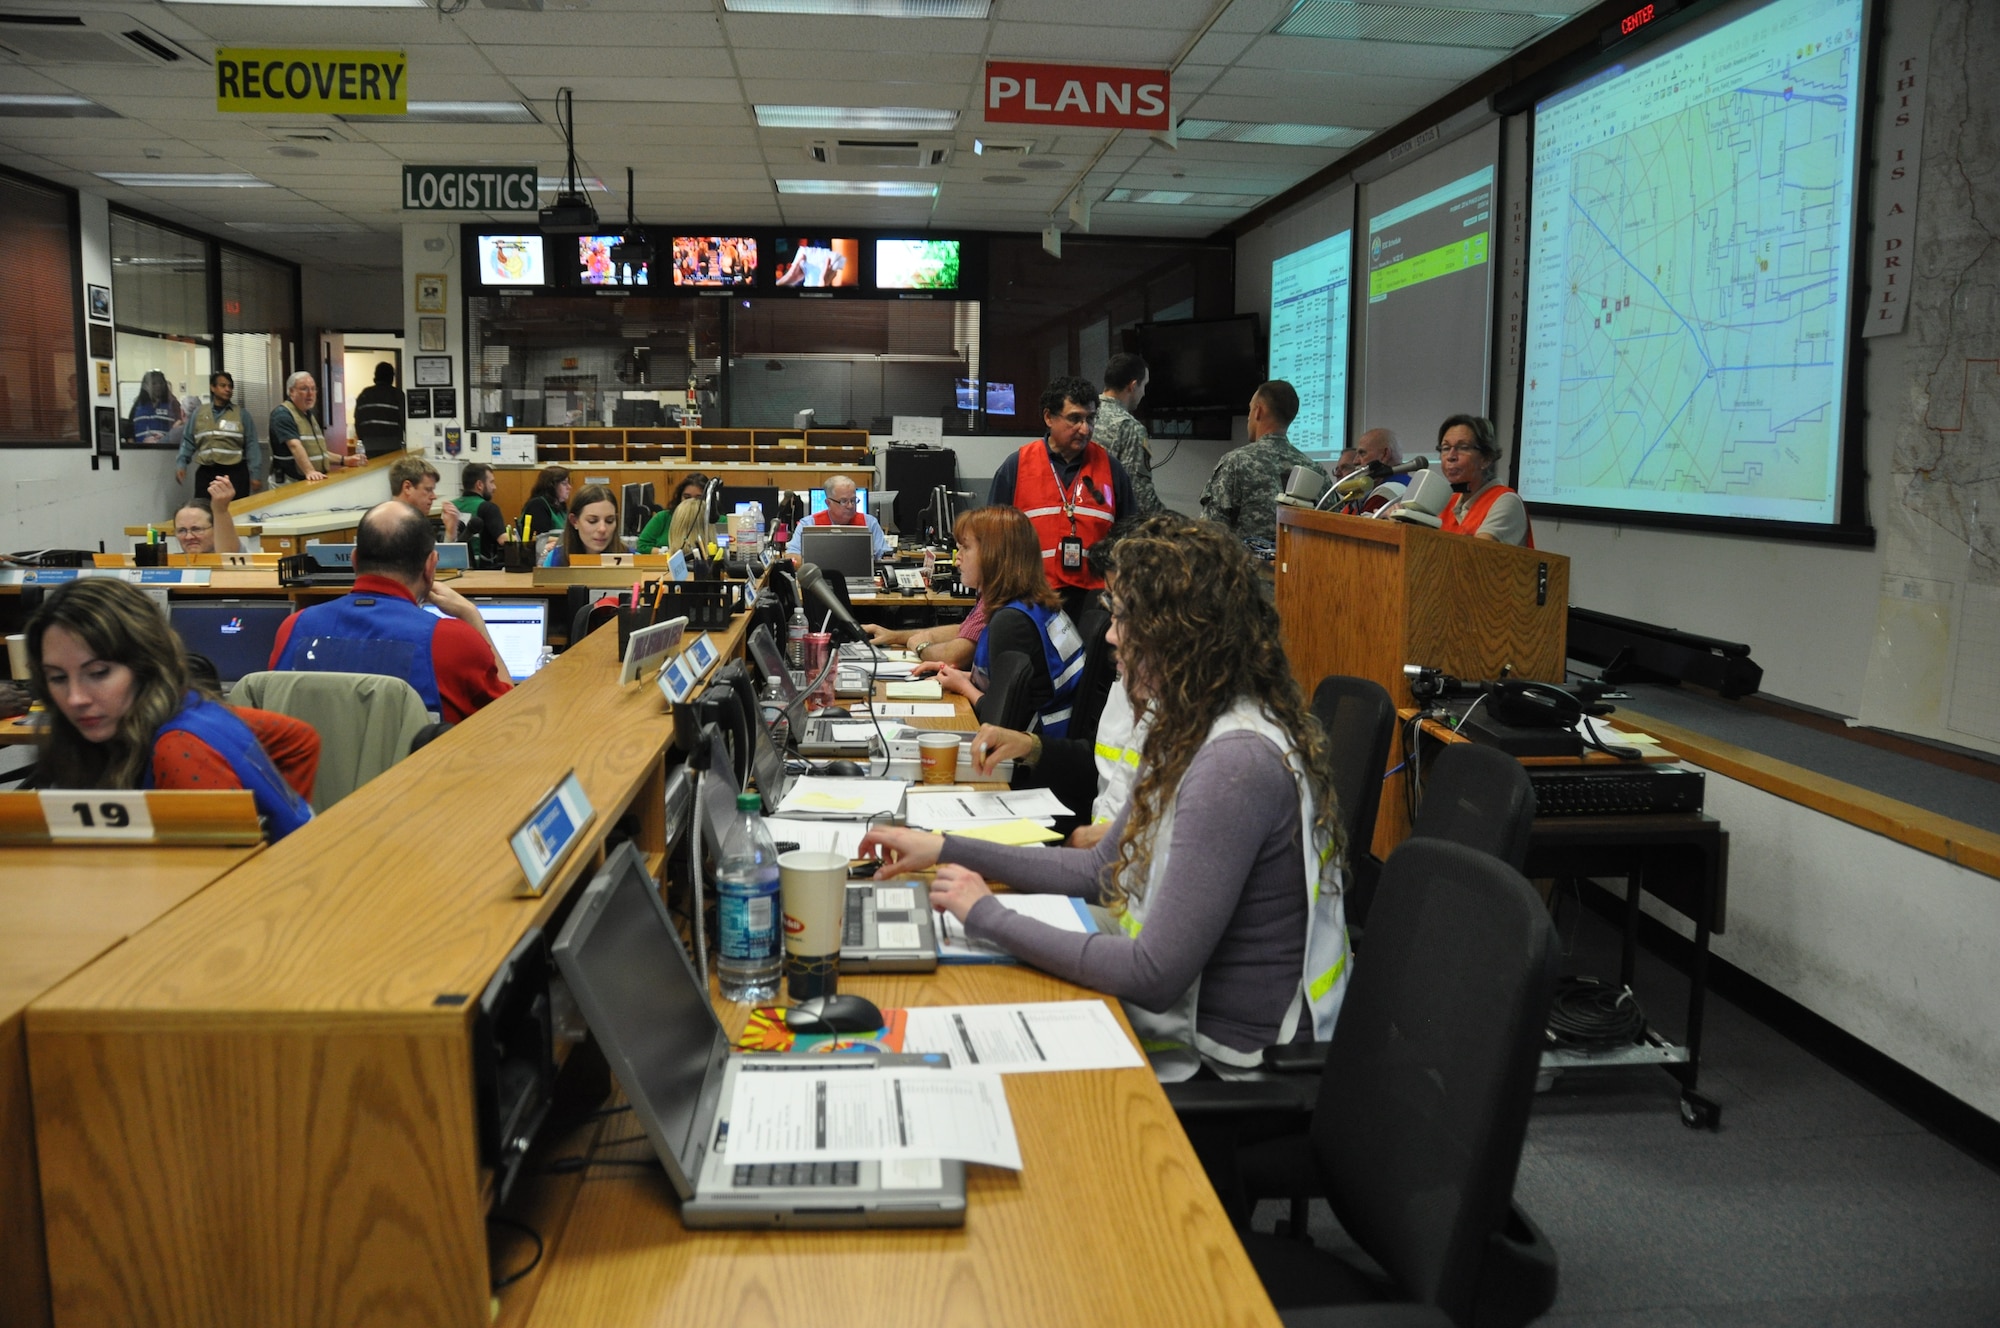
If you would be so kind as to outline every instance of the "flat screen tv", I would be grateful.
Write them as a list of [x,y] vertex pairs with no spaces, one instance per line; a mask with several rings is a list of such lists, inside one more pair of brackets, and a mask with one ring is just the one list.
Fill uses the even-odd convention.
[[1149,414],[1210,413],[1245,414],[1250,396],[1266,377],[1256,314],[1221,319],[1189,320],[1137,324],[1131,331],[1130,345],[1148,363],[1149,381],[1145,402]]
[[748,286],[754,281],[758,265],[758,241],[747,236],[675,236],[672,246],[672,278],[674,286],[717,288]]
[[482,235],[477,238],[479,276],[482,285],[514,287],[541,286],[547,284],[543,237],[539,234],[510,234],[506,235]]
[[643,262],[617,261],[621,237],[616,234],[584,235],[577,238],[578,280],[582,285],[616,287],[645,286],[649,284],[649,263]]
[[959,240],[935,239],[877,239],[876,244],[875,288],[879,290],[934,290],[955,291],[959,288],[961,252]]
[[858,238],[821,236],[806,237],[784,236],[773,241],[773,262],[774,284],[780,288],[817,289],[854,289],[860,286],[860,242]]

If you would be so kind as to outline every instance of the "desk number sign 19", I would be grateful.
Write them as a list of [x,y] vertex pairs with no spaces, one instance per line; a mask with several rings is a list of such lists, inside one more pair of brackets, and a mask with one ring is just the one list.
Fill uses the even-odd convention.
[[572,770],[537,805],[535,809],[510,838],[510,844],[524,872],[526,882],[522,894],[536,898],[544,892],[552,869],[575,843],[594,818],[594,811],[580,783]]
[[39,793],[43,815],[50,838],[55,841],[151,841],[154,837],[154,827],[146,797],[142,791],[117,792],[100,790],[44,790]]

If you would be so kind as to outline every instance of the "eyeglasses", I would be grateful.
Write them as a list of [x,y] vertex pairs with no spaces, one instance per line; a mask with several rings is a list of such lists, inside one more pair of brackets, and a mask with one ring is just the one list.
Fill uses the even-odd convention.
[[1065,413],[1059,418],[1073,425],[1079,425],[1094,424],[1095,412],[1074,411]]
[[1438,449],[1438,454],[1442,457],[1480,453],[1482,449],[1472,442],[1462,444],[1441,444]]
[[828,497],[827,502],[829,506],[850,508],[858,506],[858,498],[852,495],[842,498]]

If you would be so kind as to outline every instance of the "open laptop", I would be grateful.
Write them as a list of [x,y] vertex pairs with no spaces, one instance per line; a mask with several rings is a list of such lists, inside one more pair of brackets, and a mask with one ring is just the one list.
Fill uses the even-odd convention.
[[[767,695],[765,702],[783,707],[779,718],[788,722],[795,747],[801,756],[822,759],[844,758],[863,759],[883,754],[882,745],[871,732],[865,736],[841,737],[842,732],[860,733],[848,726],[867,723],[855,720],[831,720],[819,717],[804,718],[800,692],[768,627],[762,625],[752,631],[746,647],[759,677],[776,680],[776,694]],[[845,726],[837,732],[835,724]]]
[[187,652],[201,655],[215,665],[221,682],[226,688],[248,674],[269,669],[278,630],[296,607],[288,600],[181,600],[171,601],[170,624]]
[[872,593],[877,590],[873,574],[873,536],[866,526],[820,526],[807,523],[800,526],[795,537],[802,561],[816,564],[827,577],[840,577],[851,593]]
[[497,650],[507,666],[510,681],[518,684],[534,674],[547,641],[548,600],[544,599],[522,600],[474,599],[473,603],[479,611]]
[[[696,976],[639,852],[629,841],[617,849],[584,891],[553,947],[555,959],[680,1201],[682,1222],[690,1228],[759,1227],[962,1226],[965,1212],[964,1164],[954,1161],[894,1164],[867,1162],[731,1165],[726,1155],[732,1103],[745,1075],[830,1066],[829,1057],[814,1053],[731,1055],[729,1040]],[[879,1055],[838,1058],[848,1073],[871,1073],[883,1068],[930,1064],[948,1068],[948,1057]]]

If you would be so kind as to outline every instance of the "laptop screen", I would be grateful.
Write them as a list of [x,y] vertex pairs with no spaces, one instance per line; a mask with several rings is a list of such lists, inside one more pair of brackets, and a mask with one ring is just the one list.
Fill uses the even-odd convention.
[[221,601],[173,600],[169,620],[187,652],[203,656],[215,665],[220,681],[227,687],[250,673],[269,670],[278,629],[295,608],[289,601]]
[[728,1041],[702,991],[637,850],[629,841],[618,848],[588,886],[554,946],[555,955],[641,1124],[659,1149],[679,1161],[683,1185],[698,1173],[696,1163],[706,1139],[693,1137],[702,1113],[711,1066],[719,1068],[727,1057]]
[[747,648],[759,679],[776,681],[776,694],[765,699],[778,704],[789,705],[798,698],[798,690],[792,681],[788,666],[769,627],[761,624],[750,633]]
[[798,529],[799,554],[803,560],[818,565],[824,574],[852,581],[868,579],[872,574],[872,534],[864,527],[837,527],[806,524]]
[[511,681],[518,683],[533,675],[547,640],[548,601],[538,599],[529,601],[475,601],[495,645],[506,664]]

